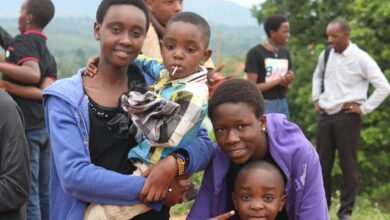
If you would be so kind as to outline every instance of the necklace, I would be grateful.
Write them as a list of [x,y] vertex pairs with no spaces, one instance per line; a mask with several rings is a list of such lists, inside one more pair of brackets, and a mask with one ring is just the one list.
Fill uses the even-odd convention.
[[267,40],[264,45],[266,48],[268,50],[274,53],[274,57],[277,58],[278,56],[278,47],[276,46],[274,46]]

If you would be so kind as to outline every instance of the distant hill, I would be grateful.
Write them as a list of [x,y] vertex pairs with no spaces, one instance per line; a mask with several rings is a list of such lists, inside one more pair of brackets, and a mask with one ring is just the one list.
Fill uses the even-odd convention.
[[[256,26],[256,20],[251,15],[249,9],[240,6],[232,2],[224,0],[184,0],[184,7],[185,11],[193,11],[203,16],[211,23],[216,25],[239,26]],[[56,8],[55,17],[72,17],[95,18],[96,11],[99,3],[102,0],[53,0]],[[17,18],[22,0],[0,0],[0,18]]]

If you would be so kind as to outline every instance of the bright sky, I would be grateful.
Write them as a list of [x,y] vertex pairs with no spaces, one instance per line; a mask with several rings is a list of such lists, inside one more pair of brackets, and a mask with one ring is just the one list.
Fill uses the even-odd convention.
[[255,4],[258,5],[260,3],[264,2],[266,0],[228,0],[226,1],[231,1],[236,3],[240,5],[248,8],[253,7],[251,6]]

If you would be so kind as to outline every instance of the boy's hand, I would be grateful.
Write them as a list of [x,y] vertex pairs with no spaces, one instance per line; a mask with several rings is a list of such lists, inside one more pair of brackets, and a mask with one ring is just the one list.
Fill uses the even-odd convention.
[[154,202],[163,200],[165,198],[168,191],[169,187],[177,175],[178,169],[176,161],[174,157],[170,155],[165,158],[152,167],[146,171],[141,175],[147,177],[145,184],[139,196],[141,201],[148,202]]
[[231,217],[234,216],[235,212],[236,211],[231,210],[233,211],[230,211],[215,217],[210,219],[211,220],[227,220]]
[[99,63],[99,58],[97,55],[96,57],[92,57],[88,59],[87,66],[87,67],[84,73],[85,76],[94,77],[97,73],[97,67]]

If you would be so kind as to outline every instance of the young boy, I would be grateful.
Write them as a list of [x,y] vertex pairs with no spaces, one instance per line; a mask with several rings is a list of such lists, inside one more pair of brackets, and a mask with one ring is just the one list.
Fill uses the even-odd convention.
[[21,34],[17,36],[10,42],[6,52],[5,62],[0,64],[0,70],[3,74],[3,79],[0,83],[8,93],[10,93],[22,111],[25,121],[25,132],[29,146],[30,154],[32,185],[31,191],[27,207],[27,218],[32,220],[41,219],[49,219],[50,209],[50,162],[51,153],[48,136],[45,126],[43,105],[41,96],[43,89],[53,83],[57,76],[56,64],[54,58],[50,53],[46,44],[47,37],[42,32],[46,25],[50,22],[54,15],[54,4],[49,0],[25,0],[21,6],[19,18],[19,30]]
[[266,161],[259,160],[257,161],[252,161],[243,166],[238,173],[234,183],[234,189],[232,195],[234,206],[241,220],[245,220],[255,218],[271,220],[276,219],[277,214],[283,209],[286,199],[284,191],[285,184],[281,172],[272,164]]
[[[142,70],[152,74],[156,81],[150,91],[144,94],[135,91],[131,91],[122,96],[122,105],[128,112],[134,123],[144,137],[139,141],[139,145],[131,149],[128,156],[138,169],[138,175],[168,155],[172,155],[178,160],[178,176],[184,175],[186,160],[182,153],[173,153],[173,151],[178,152],[177,148],[183,147],[193,141],[207,110],[208,88],[206,84],[207,80],[207,69],[201,66],[211,55],[211,51],[208,47],[210,36],[210,28],[205,19],[195,13],[186,12],[178,14],[171,18],[166,27],[161,46],[164,65],[155,60],[141,56],[135,62]],[[115,213],[122,212],[121,217],[129,219],[150,209],[146,205],[141,204],[135,206],[121,207],[94,205],[88,208],[88,214],[84,219],[92,219],[102,207],[106,213]],[[175,109],[164,115],[163,110],[170,107],[166,105],[173,105]],[[188,185],[190,181],[182,180],[182,183]]]

